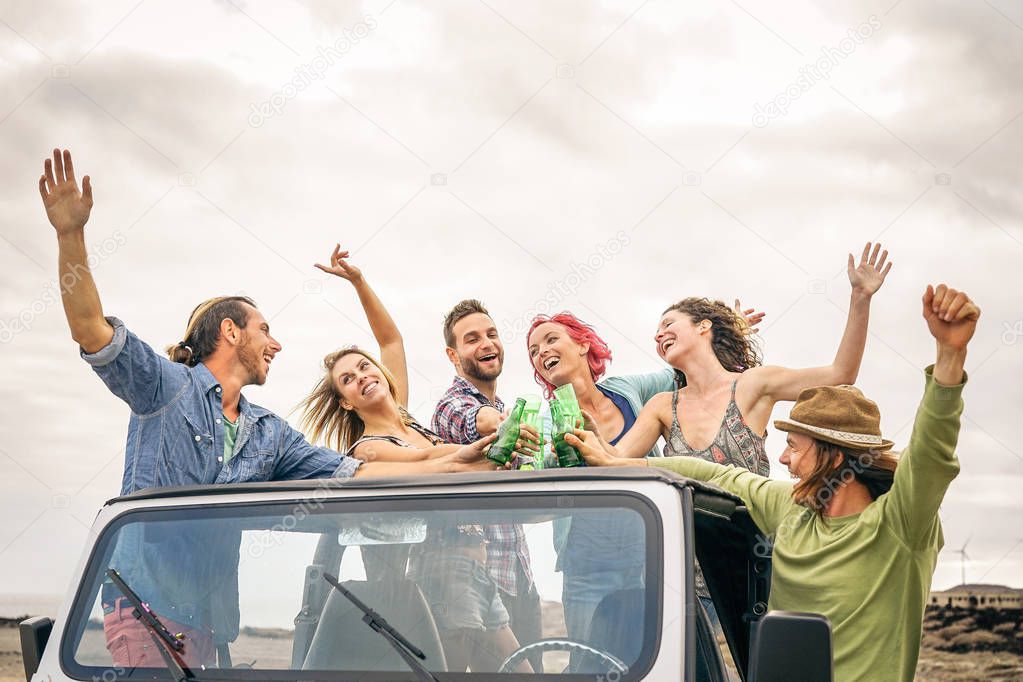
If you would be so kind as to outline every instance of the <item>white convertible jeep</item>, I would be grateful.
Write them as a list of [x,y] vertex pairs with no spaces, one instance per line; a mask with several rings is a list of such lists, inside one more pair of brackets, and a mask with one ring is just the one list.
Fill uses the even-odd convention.
[[[808,682],[831,680],[831,635],[828,621],[817,615],[766,612],[770,575],[769,549],[738,499],[717,489],[661,470],[583,468],[399,478],[330,480],[156,489],[110,500],[99,513],[87,548],[56,620],[40,616],[23,622],[21,631],[26,674],[33,682],[143,680],[463,680],[522,679],[702,681],[773,680]],[[455,618],[476,617],[481,600],[467,590],[470,579],[487,585],[486,546],[449,541],[476,527],[520,525],[529,547],[531,571],[542,602],[542,638],[510,647],[482,628],[456,638],[444,626]],[[111,628],[111,603],[138,605],[114,613],[143,636],[132,645],[148,651],[147,668],[125,665],[124,637]],[[198,664],[187,662],[200,643],[164,628],[161,618],[203,632],[215,653]],[[566,632],[564,602],[594,597],[573,637]],[[713,620],[696,595],[697,560],[716,608]],[[561,555],[571,555],[573,575],[586,577],[584,595],[565,585]],[[610,531],[603,542],[602,528],[634,528],[625,540]],[[471,661],[469,672],[451,670],[451,660]],[[622,581],[608,567],[622,567]]]

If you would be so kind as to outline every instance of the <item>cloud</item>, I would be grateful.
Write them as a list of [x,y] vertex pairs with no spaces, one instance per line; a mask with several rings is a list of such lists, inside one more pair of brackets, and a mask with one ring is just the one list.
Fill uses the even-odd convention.
[[[777,94],[815,54],[879,9],[865,3],[839,9],[747,7],[762,23],[734,7],[645,5],[630,19],[625,9],[584,4],[559,8],[492,3],[463,6],[276,6],[220,4],[186,10],[151,2],[86,12],[83,5],[15,6],[4,19],[50,58],[9,32],[0,43],[0,71],[9,86],[0,100],[2,141],[0,323],[29,311],[55,277],[56,245],[34,189],[43,159],[55,144],[73,148],[78,172],[93,175],[97,202],[86,235],[93,249],[120,231],[126,240],[95,269],[104,307],[157,347],[178,340],[191,307],[211,294],[245,292],[256,298],[285,347],[266,386],[247,391],[251,399],[285,415],[316,382],[323,353],[351,341],[373,347],[364,318],[347,284],[312,269],[338,240],[348,246],[400,324],[408,344],[414,411],[424,421],[453,373],[440,344],[440,321],[451,304],[469,295],[483,298],[500,321],[524,314],[599,244],[625,230],[631,243],[557,304],[595,324],[615,349],[614,374],[661,368],[652,350],[652,330],[663,307],[688,294],[735,298],[768,311],[763,333],[767,362],[796,366],[830,362],[841,336],[849,290],[843,270],[845,254],[881,233],[897,264],[872,310],[872,331],[859,382],[881,405],[884,428],[904,445],[933,350],[918,309],[924,283],[947,280],[975,295],[985,312],[970,355],[961,473],[942,509],[950,545],[974,531],[977,555],[994,563],[1009,546],[989,518],[1020,514],[1010,495],[1019,466],[1014,428],[1023,390],[1011,379],[1023,372],[1023,312],[1018,305],[1021,207],[1016,168],[1023,141],[1023,97],[1014,86],[1021,60],[1015,28],[986,6],[900,4],[881,18],[882,29],[768,127],[753,129],[753,106]],[[0,545],[28,523],[32,527],[5,552],[0,577],[13,590],[62,590],[96,508],[117,490],[128,413],[76,356],[59,304],[50,304],[0,352],[3,448],[17,463],[0,456],[0,491],[10,526]],[[280,92],[316,54],[369,14],[378,22],[370,35],[259,127],[249,126],[251,107]],[[503,397],[536,391],[521,338],[508,339]],[[959,574],[943,554],[937,582]],[[767,450],[776,462],[782,438],[771,432]],[[52,78],[54,63],[69,65],[68,78]],[[54,507],[54,495],[68,495],[68,507]]]

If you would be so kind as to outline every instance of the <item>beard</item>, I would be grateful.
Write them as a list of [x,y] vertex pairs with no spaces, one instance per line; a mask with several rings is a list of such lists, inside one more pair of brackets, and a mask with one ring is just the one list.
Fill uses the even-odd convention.
[[262,358],[251,345],[246,335],[238,349],[238,359],[247,372],[246,380],[246,384],[250,384],[261,385],[265,383],[266,375],[261,373],[262,369],[261,364]]
[[479,381],[492,381],[498,378],[503,368],[503,351],[497,353],[497,361],[495,369],[485,369],[472,357],[462,357],[460,360],[464,373],[468,376]]

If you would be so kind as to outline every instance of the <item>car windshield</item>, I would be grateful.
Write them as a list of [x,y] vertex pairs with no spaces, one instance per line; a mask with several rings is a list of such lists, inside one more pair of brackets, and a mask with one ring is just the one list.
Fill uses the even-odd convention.
[[98,540],[71,612],[61,648],[64,669],[78,679],[168,678],[157,643],[132,614],[132,606],[105,572],[112,567],[185,646],[178,658],[196,679],[268,679],[313,679],[418,679],[387,640],[363,622],[363,613],[323,578],[332,575],[424,655],[422,665],[441,679],[490,679],[497,673],[525,673],[536,677],[583,673],[593,679],[638,679],[653,661],[660,624],[661,552],[657,511],[644,497],[628,493],[516,494],[338,498],[337,491],[299,501],[226,504],[211,496],[203,505],[150,506],[125,513],[109,525]]

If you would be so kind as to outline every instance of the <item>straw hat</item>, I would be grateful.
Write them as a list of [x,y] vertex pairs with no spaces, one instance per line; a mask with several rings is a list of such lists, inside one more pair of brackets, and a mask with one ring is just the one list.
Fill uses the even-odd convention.
[[866,398],[860,390],[851,385],[815,387],[803,390],[799,395],[788,420],[775,420],[774,427],[782,431],[799,433],[850,449],[888,451],[895,443],[882,437],[880,427],[880,416],[877,404]]

